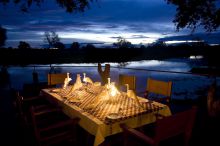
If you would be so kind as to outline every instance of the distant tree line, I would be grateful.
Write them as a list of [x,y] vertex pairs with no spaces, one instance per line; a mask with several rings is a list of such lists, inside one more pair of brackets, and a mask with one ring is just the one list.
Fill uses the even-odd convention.
[[[162,41],[158,41],[148,46],[141,46],[137,48],[133,47],[127,48],[122,47],[114,48],[97,48],[93,45],[89,44],[82,48],[78,48],[79,47],[78,43],[74,42],[72,43],[73,49],[30,49],[30,46],[24,42],[20,42],[18,49],[0,49],[0,64],[40,64],[63,63],[79,63],[116,62],[141,61],[139,60],[162,60],[172,58],[188,57],[192,55],[196,56],[201,55],[205,58],[210,66],[220,66],[218,52],[220,46],[210,46],[203,42],[197,42],[189,44],[172,45],[168,45]],[[78,49],[75,49],[76,46]]]
[[[206,58],[210,65],[219,66],[219,56],[217,56],[218,52],[219,46],[210,46],[204,42],[200,41],[193,43],[189,44],[183,44],[176,46],[168,45],[163,41],[159,40],[156,42],[148,46],[141,45],[139,48],[135,48],[133,44],[122,37],[118,37],[117,42],[113,44],[115,48],[96,48],[93,44],[88,44],[84,47],[80,47],[80,45],[77,41],[72,43],[69,49],[65,49],[65,45],[61,42],[59,36],[54,31],[50,31],[44,33],[44,41],[48,43],[49,47],[45,49],[33,49],[30,44],[24,41],[19,41],[18,49],[8,48],[0,48],[0,63],[13,64],[21,63],[22,64],[39,63],[46,64],[51,63],[55,63],[92,62],[123,62],[135,60],[163,59],[171,58],[176,57],[188,57],[191,55],[202,55]],[[0,26],[0,47],[4,45],[7,38],[6,33],[8,31]],[[52,47],[53,48],[57,48],[57,50],[48,49]],[[15,62],[12,60],[16,60]]]

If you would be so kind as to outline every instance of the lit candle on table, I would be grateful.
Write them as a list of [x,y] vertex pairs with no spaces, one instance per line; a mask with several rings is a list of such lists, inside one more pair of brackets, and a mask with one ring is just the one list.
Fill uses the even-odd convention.
[[108,86],[110,86],[110,78],[108,78]]
[[83,81],[86,82],[86,73],[83,73]]
[[126,91],[130,90],[129,89],[129,84],[125,84],[126,88]]
[[69,73],[67,71],[67,78],[69,81]]

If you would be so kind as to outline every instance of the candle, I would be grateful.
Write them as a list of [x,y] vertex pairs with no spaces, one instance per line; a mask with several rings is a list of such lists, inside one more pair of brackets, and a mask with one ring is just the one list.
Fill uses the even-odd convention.
[[110,78],[108,78],[108,84],[110,87]]
[[67,79],[69,79],[69,73],[67,71]]
[[81,78],[80,74],[77,74],[76,82],[77,84],[81,84]]
[[83,81],[86,82],[86,73],[83,73]]
[[129,89],[129,84],[125,84],[126,86],[126,91],[130,90]]

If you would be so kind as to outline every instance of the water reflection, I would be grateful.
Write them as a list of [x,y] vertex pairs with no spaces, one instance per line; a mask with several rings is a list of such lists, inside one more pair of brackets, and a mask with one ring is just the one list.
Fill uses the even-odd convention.
[[158,60],[138,61],[123,63],[122,65],[120,64],[117,65],[117,67],[132,68],[140,69],[157,70],[166,71],[183,72],[188,72],[190,71],[192,67],[191,64],[188,59],[169,59],[171,60],[160,61]]
[[[112,81],[118,83],[118,75],[121,74],[135,75],[137,78],[137,92],[143,92],[146,87],[146,82],[149,77],[162,80],[169,80],[173,81],[173,85],[172,94],[173,98],[179,98],[183,99],[188,98],[197,98],[198,94],[197,92],[202,90],[206,91],[207,87],[212,83],[213,79],[201,76],[193,76],[189,74],[181,74],[175,72],[188,72],[191,70],[192,66],[191,66],[193,60],[195,65],[197,60],[183,59],[171,59],[163,61],[153,60],[143,61],[120,63],[109,63],[111,67],[110,73],[110,77]],[[11,84],[13,88],[17,89],[21,89],[24,83],[33,83],[32,74],[34,70],[38,75],[39,82],[47,82],[47,74],[52,71],[55,72],[69,72],[71,77],[75,82],[76,74],[81,74],[82,77],[84,72],[89,77],[95,82],[97,81],[101,82],[101,78],[97,70],[98,63],[94,64],[95,63],[84,63],[80,64],[54,64],[42,66],[40,65],[35,65],[35,70],[32,64],[26,67],[21,67],[13,66],[8,68],[8,71],[11,76]],[[155,70],[170,71],[176,71],[173,73],[165,72],[158,72]],[[101,65],[103,66],[108,63],[102,63]]]
[[0,74],[0,86],[1,88],[10,87],[10,75],[8,71],[8,67],[4,65],[1,67]]
[[193,55],[188,58],[193,59],[203,59],[204,57],[200,55],[195,56]]

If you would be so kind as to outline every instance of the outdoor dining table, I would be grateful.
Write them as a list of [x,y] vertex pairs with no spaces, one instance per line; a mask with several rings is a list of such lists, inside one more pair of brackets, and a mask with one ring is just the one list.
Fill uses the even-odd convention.
[[160,114],[164,116],[170,116],[171,112],[168,106],[157,102],[147,100],[146,98],[137,97],[138,101],[130,97],[124,92],[119,91],[112,101],[110,98],[105,97],[110,95],[108,95],[108,91],[105,86],[97,86],[90,84],[82,84],[82,87],[77,89],[73,89],[73,87],[69,86],[64,89],[62,88],[50,88],[41,90],[41,94],[47,98],[51,102],[56,105],[60,106],[65,114],[72,118],[76,117],[80,118],[79,125],[84,129],[91,134],[95,136],[94,144],[92,145],[97,146],[104,142],[106,137],[112,135],[122,132],[122,129],[120,128],[120,124],[123,123],[127,124],[129,127],[136,128],[156,121],[156,113]]

